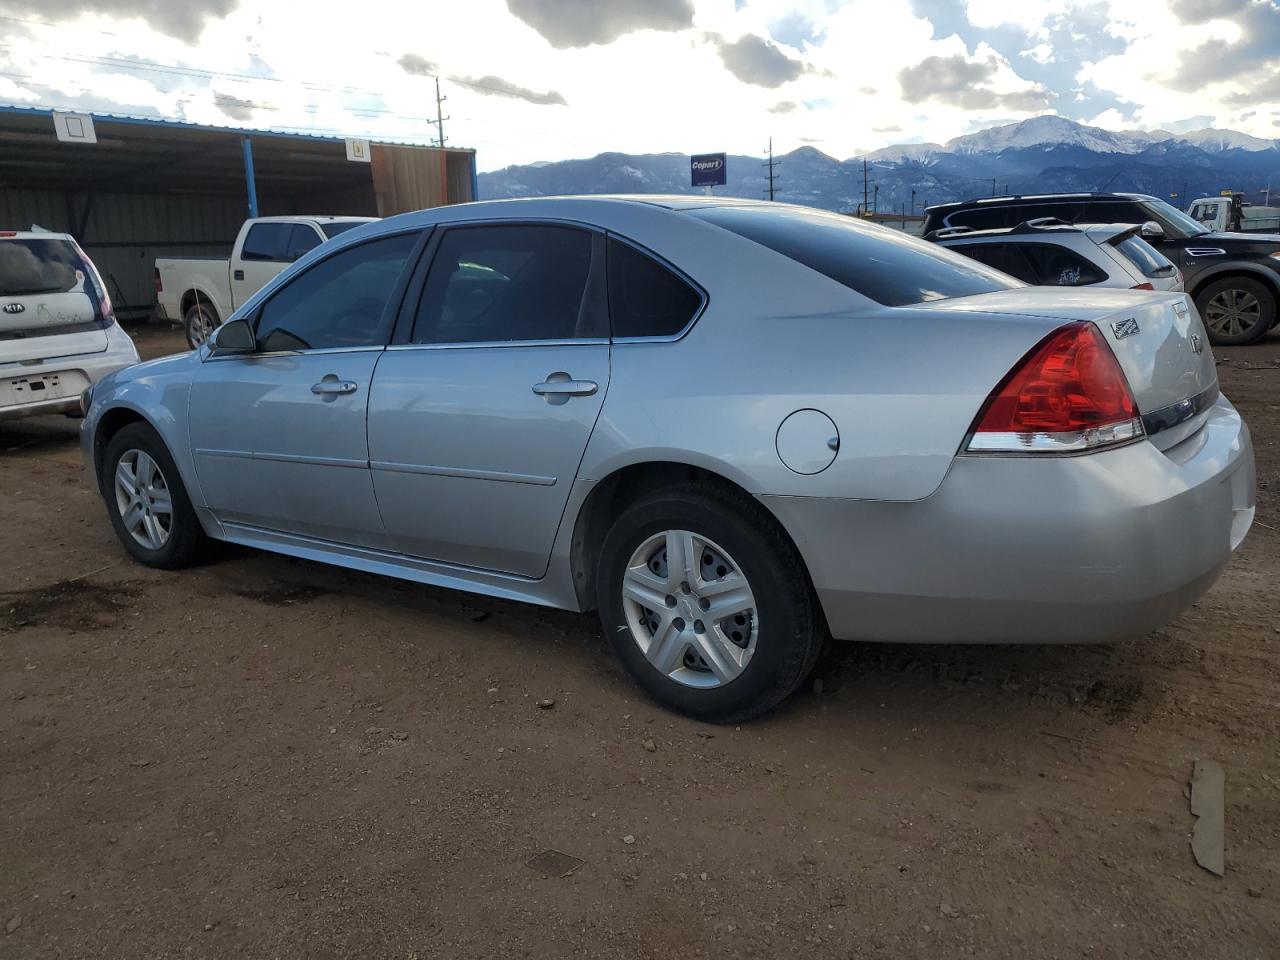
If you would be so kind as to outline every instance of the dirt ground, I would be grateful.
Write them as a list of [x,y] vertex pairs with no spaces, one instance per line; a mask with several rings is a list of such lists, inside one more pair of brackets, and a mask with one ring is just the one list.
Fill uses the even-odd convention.
[[[1253,427],[1259,471],[1258,524],[1207,598],[1165,630],[1119,647],[1044,648],[836,646],[820,662],[815,682],[769,718],[741,727],[710,727],[671,716],[641,699],[607,649],[594,619],[366,576],[282,557],[231,549],[198,570],[164,574],[128,562],[80,468],[76,421],[49,417],[0,426],[0,925],[0,957],[835,957],[1280,958],[1280,381],[1280,334],[1255,347],[1219,351],[1221,383]],[[1192,861],[1186,782],[1195,758],[1218,759],[1226,769],[1226,877],[1210,876]],[[145,356],[179,350],[178,336],[149,328],[137,338]],[[539,872],[526,862],[549,849],[572,856],[575,860]]]

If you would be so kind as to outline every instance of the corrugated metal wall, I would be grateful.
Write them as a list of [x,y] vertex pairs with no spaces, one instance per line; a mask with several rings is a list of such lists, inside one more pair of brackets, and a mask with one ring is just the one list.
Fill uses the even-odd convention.
[[242,204],[220,197],[191,195],[95,194],[87,200],[84,195],[40,190],[0,190],[0,229],[27,229],[33,224],[74,235],[99,268],[122,319],[149,316],[154,305],[153,268],[157,256],[227,256],[246,213]]

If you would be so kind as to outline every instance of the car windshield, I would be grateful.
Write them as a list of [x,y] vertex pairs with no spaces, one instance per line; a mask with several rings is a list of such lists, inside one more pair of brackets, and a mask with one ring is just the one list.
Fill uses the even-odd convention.
[[763,245],[822,274],[885,306],[899,306],[986,293],[1023,286],[1019,281],[964,256],[892,229],[871,224],[845,215],[797,207],[751,207],[713,206],[689,211],[691,215]]
[[1143,209],[1151,214],[1151,218],[1168,229],[1171,225],[1177,233],[1184,237],[1195,237],[1204,235],[1210,232],[1200,223],[1187,214],[1162,200],[1142,200],[1139,204]]
[[367,221],[359,220],[349,220],[347,221],[336,221],[324,222],[319,224],[320,228],[327,238],[332,238],[351,229],[361,225]]
[[13,239],[0,242],[0,296],[36,295],[70,292],[83,286],[86,273],[83,262],[72,243],[61,239]]

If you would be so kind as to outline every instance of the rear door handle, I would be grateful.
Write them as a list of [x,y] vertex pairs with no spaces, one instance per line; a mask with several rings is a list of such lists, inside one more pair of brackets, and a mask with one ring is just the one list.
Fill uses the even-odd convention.
[[566,373],[558,372],[549,375],[546,381],[536,384],[532,388],[534,394],[544,397],[551,404],[561,404],[566,402],[569,398],[577,396],[592,396],[598,392],[598,384],[594,381],[573,379]]
[[311,393],[325,397],[351,394],[357,392],[358,386],[356,382],[339,380],[334,375],[328,375],[319,382],[312,385]]

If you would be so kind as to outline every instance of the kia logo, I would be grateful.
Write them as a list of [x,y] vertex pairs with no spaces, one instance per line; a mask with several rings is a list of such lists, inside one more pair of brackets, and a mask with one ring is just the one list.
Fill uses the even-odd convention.
[[3,304],[2,310],[5,314],[16,314],[24,312],[26,308],[23,303],[15,302]]

